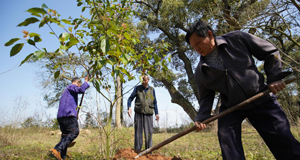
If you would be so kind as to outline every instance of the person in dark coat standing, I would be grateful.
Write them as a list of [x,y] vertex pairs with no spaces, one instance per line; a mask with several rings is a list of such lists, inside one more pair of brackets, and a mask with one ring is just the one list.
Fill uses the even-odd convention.
[[67,149],[69,144],[74,140],[76,139],[79,134],[79,130],[77,118],[77,111],[76,109],[78,105],[78,94],[80,94],[84,93],[87,88],[89,88],[89,84],[87,83],[89,80],[88,76],[85,77],[85,81],[81,86],[81,83],[80,79],[76,77],[72,79],[72,84],[69,85],[64,91],[62,95],[60,100],[59,107],[57,115],[57,119],[62,133],[60,142],[53,148],[51,150],[52,154],[59,160],[67,158],[66,157]]
[[[206,125],[201,123],[205,119],[209,118],[214,100],[215,92],[219,92],[221,96],[221,103],[220,112],[221,112],[269,88],[273,94],[268,95],[259,99],[237,111],[232,112],[218,120],[218,136],[223,158],[225,160],[245,160],[244,152],[241,139],[241,124],[246,117],[258,132],[265,142],[274,156],[278,160],[296,160],[300,159],[300,143],[295,139],[290,130],[290,125],[286,116],[276,98],[275,94],[285,88],[285,83],[281,80],[288,74],[282,71],[281,67],[280,55],[278,49],[268,42],[251,34],[240,31],[234,31],[230,33],[215,37],[213,29],[203,21],[199,20],[190,29],[186,35],[186,40],[200,55],[200,61],[195,70],[195,79],[197,84],[199,96],[199,109],[195,121],[195,125],[198,131],[206,128]],[[259,60],[264,61],[264,71],[266,74],[266,83],[263,75],[258,70],[252,55]]]
[[135,113],[134,120],[134,127],[135,131],[134,146],[135,151],[139,153],[141,150],[143,143],[143,133],[144,131],[145,139],[145,149],[152,147],[152,143],[153,123],[153,113],[155,113],[156,119],[156,121],[159,121],[159,118],[157,104],[154,88],[148,85],[149,79],[150,78],[146,75],[142,76],[143,80],[142,85],[139,85],[135,87],[132,93],[128,99],[127,105],[128,107],[128,114],[130,118],[132,114],[131,103],[135,98],[135,105],[134,109]]

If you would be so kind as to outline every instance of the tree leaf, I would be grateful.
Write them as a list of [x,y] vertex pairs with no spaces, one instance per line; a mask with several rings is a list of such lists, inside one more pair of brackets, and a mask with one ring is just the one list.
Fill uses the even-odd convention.
[[20,44],[15,44],[17,45],[13,46],[10,52],[10,57],[14,56],[18,53],[20,52],[24,45],[24,43],[18,43]]
[[107,61],[107,59],[101,59],[103,60],[99,60],[99,61],[102,65],[106,65]]
[[16,42],[17,41],[21,39],[19,38],[14,38],[10,39],[7,43],[6,41],[5,46],[9,46]]
[[37,42],[41,42],[43,40],[38,36],[34,36],[34,41]]
[[63,45],[60,45],[60,49],[64,50],[68,50],[68,47]]
[[101,49],[103,53],[107,53],[109,50],[109,43],[108,39],[103,39],[101,42]]
[[40,35],[36,33],[32,32],[28,35],[31,37],[39,36],[40,38]]
[[32,53],[30,54],[21,62],[19,66],[20,66],[29,60],[29,58],[34,54]]
[[127,40],[130,40],[131,39],[130,35],[126,32],[125,31],[124,35]]
[[96,90],[100,93],[100,84],[97,79],[96,82],[95,86]]
[[61,24],[58,25],[62,28],[65,28],[65,26]]
[[41,51],[36,51],[34,54],[34,55],[37,61],[38,60],[39,60],[44,57],[45,52]]
[[33,13],[30,15],[38,17],[42,17],[42,16],[36,13]]
[[82,2],[78,2],[77,6],[81,6],[83,3]]
[[143,83],[143,78],[141,74],[139,77],[140,82]]
[[71,22],[70,21],[66,19],[62,19],[61,21],[67,24],[71,25]]
[[42,48],[45,52],[46,53],[47,53],[47,49],[46,48]]
[[26,20],[16,26],[28,26],[30,24],[35,23],[39,21],[37,18],[33,17],[29,18],[26,19]]
[[106,54],[109,50],[110,45],[109,47],[109,41],[107,39],[103,39],[101,42],[101,47],[100,45],[102,52]]
[[102,22],[102,20],[96,19],[97,20],[94,19],[92,20],[91,20],[89,24],[101,24]]
[[101,63],[97,62],[96,70],[100,70],[103,66]]
[[128,62],[130,59],[132,57],[128,54],[124,54],[124,55]]
[[120,61],[125,65],[127,65],[127,61],[126,58],[122,57],[121,59],[120,57]]
[[28,39],[27,42],[31,45],[35,46],[35,41],[31,40],[33,39]]
[[60,24],[60,20],[56,18],[49,18],[49,21],[57,24]]
[[159,56],[158,58],[157,54],[154,54],[154,59],[157,63],[159,60]]
[[47,22],[45,18],[43,18],[40,23],[39,26],[39,28],[43,27],[46,23]]
[[171,62],[172,55],[171,57],[171,54],[168,58],[168,61]]
[[68,41],[70,37],[70,34],[66,32],[62,33],[59,37],[61,41]]
[[42,6],[42,8],[44,8],[48,9],[48,6],[47,5],[43,3]]
[[46,14],[48,12],[41,8],[33,7],[35,8],[31,8],[26,11],[32,13]]
[[56,71],[54,74],[54,79],[57,79],[59,77],[60,73],[60,71]]
[[113,64],[117,63],[117,61],[115,57],[111,57],[109,58],[110,62],[109,63],[113,65]]
[[68,46],[70,48],[75,45],[79,42],[76,38],[72,37],[70,37],[70,41],[65,45]]

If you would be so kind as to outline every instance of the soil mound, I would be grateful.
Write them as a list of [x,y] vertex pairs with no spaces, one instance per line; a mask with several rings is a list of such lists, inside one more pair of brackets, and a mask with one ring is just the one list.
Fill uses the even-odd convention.
[[117,151],[115,157],[114,156],[113,160],[184,160],[180,158],[175,156],[173,157],[166,157],[162,155],[154,154],[150,154],[144,155],[136,159],[134,159],[138,154],[133,150],[135,149],[130,148],[126,148]]

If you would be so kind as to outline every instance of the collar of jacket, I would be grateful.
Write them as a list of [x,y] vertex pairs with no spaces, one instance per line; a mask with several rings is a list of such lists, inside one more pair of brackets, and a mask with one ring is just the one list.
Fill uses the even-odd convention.
[[217,46],[219,46],[223,44],[227,44],[227,41],[225,40],[226,39],[220,36],[216,36],[215,39]]

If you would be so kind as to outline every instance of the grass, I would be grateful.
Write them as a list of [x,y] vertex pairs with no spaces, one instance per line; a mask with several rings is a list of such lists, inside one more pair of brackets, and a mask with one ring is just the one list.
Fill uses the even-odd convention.
[[[11,160],[52,160],[56,159],[49,155],[49,150],[54,147],[56,143],[60,140],[60,134],[50,135],[51,130],[47,128],[25,128],[21,129],[7,128],[0,128],[0,159]],[[200,160],[221,160],[222,158],[217,136],[216,129],[213,129],[209,131],[193,132],[164,146],[153,153],[172,157],[175,156],[179,156],[182,158]],[[68,149],[68,154],[70,158],[75,160],[80,159],[103,159],[106,152],[104,142],[105,144],[105,134],[96,129],[89,129],[92,133],[86,134],[83,130],[76,140],[77,142],[74,147]],[[242,137],[245,154],[247,160],[273,160],[274,158],[265,144],[258,134],[251,126],[244,124],[242,131]],[[132,148],[134,143],[134,132],[133,128],[122,128],[122,129],[112,132],[110,140],[111,140],[111,144],[110,153],[112,158],[116,150],[124,148]],[[159,133],[153,135],[153,144],[155,145],[175,135],[175,133]],[[297,140],[300,140],[300,127],[292,127],[292,132]],[[55,132],[60,133],[57,129]]]

